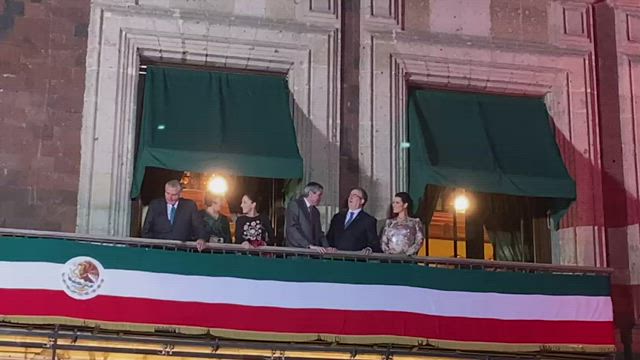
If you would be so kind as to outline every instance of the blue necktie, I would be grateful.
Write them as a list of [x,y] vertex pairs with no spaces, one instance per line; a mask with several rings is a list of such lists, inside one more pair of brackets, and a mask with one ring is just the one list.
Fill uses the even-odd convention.
[[347,228],[353,220],[354,218],[355,213],[350,211],[348,214],[348,216],[347,220],[345,224],[345,228]]
[[173,226],[174,223],[176,210],[176,206],[174,205],[172,205],[170,212],[170,222]]

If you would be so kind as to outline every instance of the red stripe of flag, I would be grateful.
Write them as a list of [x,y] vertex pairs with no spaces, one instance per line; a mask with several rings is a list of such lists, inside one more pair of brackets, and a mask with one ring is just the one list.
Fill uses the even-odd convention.
[[47,290],[22,290],[0,289],[0,314],[10,316],[43,316],[66,317],[86,320],[174,326],[188,326],[248,331],[309,334],[401,336],[442,340],[499,343],[598,345],[612,345],[614,341],[613,322],[511,320],[436,316],[404,312],[309,309],[296,309],[156,300],[101,295],[89,300],[76,300],[59,291]]

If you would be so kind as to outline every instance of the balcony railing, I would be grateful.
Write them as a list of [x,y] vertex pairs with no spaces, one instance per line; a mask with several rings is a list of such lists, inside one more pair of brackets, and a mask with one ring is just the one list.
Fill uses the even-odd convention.
[[[200,253],[191,242],[101,236],[8,229],[0,229],[0,346],[21,346],[28,349],[54,345],[61,351],[95,351],[147,355],[164,355],[217,358],[267,358],[270,348],[274,359],[279,351],[291,358],[335,358],[366,359],[381,355],[387,358],[434,356],[477,358],[498,358],[507,353],[521,357],[536,356],[562,357],[566,353],[602,358],[614,351],[612,312],[609,281],[610,269],[601,268],[378,254],[365,255],[355,252],[320,253],[307,249],[268,247],[249,249],[233,244],[210,244]],[[22,336],[30,341],[9,340]]]
[[360,252],[344,251],[321,254],[314,250],[299,248],[264,246],[264,247],[248,249],[238,244],[227,244],[209,243],[204,250],[198,251],[194,242],[126,237],[99,236],[84,234],[0,228],[0,237],[12,237],[37,238],[46,237],[94,244],[115,245],[140,248],[161,249],[171,251],[181,251],[220,254],[226,254],[231,253],[253,255],[267,254],[280,258],[302,257],[309,258],[319,258],[328,260],[365,262],[372,261],[384,263],[409,263],[456,269],[480,269],[488,271],[505,271],[539,273],[548,273],[586,275],[609,275],[614,271],[610,268],[568,265],[478,260],[480,259],[447,258],[423,256],[412,256],[381,254],[373,254],[365,255]]

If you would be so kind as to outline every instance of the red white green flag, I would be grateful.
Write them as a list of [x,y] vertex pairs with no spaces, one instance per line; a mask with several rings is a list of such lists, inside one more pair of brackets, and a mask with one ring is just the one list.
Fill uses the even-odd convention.
[[295,258],[282,259],[232,254],[204,254],[82,243],[58,239],[1,238],[0,244],[0,317],[3,321],[49,324],[99,325],[104,328],[140,330],[167,329],[188,333],[208,333],[229,338],[281,341],[301,341],[324,340],[344,343],[428,345],[444,348],[479,350],[524,351],[547,350],[605,352],[614,351],[614,332],[609,280],[608,276],[504,272],[434,268],[415,264],[387,264]]

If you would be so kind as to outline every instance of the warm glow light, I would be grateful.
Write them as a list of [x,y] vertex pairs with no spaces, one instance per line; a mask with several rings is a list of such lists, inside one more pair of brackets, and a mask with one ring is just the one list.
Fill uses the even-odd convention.
[[458,195],[457,195],[454,201],[454,207],[457,213],[458,212],[464,213],[469,207],[469,200],[465,194],[460,194]]
[[223,195],[227,192],[228,188],[228,185],[226,179],[225,179],[221,176],[213,175],[210,179],[207,185],[208,191],[214,194]]

